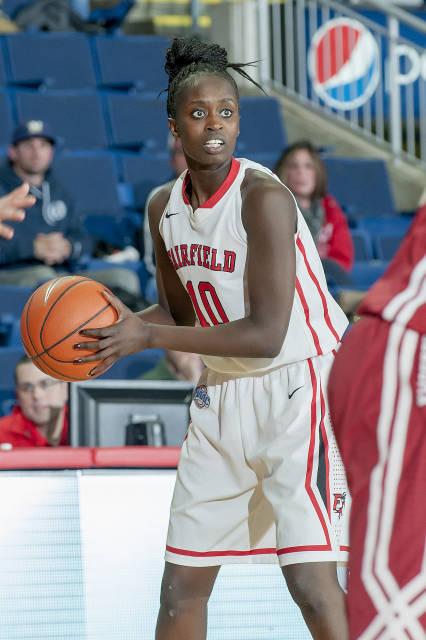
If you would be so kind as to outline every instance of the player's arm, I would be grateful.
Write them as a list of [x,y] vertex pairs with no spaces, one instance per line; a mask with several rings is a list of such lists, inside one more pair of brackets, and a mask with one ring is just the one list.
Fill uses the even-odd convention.
[[[122,319],[120,306],[115,299],[111,299],[119,314],[119,321],[113,326],[105,329],[84,331],[84,335],[101,338],[98,342],[82,344],[82,348],[98,349],[97,355],[85,357],[82,361],[106,360],[93,371],[98,373],[111,365],[117,358],[129,353],[148,348],[159,348],[221,356],[272,358],[279,353],[285,337],[292,309],[295,285],[295,255],[294,236],[296,224],[296,208],[293,198],[286,189],[269,177],[265,179],[257,174],[246,180],[242,190],[243,201],[242,218],[248,237],[247,289],[248,293],[248,312],[245,318],[212,327],[200,327],[161,325],[142,322],[139,327],[128,317],[124,318],[128,332]],[[171,315],[175,304],[181,309],[179,298],[183,290],[182,285],[173,300],[172,277],[169,272],[160,284],[166,292]],[[185,291],[185,305],[188,296]],[[160,255],[160,268],[163,268]]]

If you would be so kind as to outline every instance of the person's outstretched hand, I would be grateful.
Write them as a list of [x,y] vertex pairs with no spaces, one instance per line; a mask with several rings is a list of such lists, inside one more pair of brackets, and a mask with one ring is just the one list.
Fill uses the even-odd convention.
[[3,220],[22,221],[25,217],[25,208],[29,208],[35,204],[36,200],[34,196],[29,194],[30,185],[28,183],[24,183],[8,194],[0,197],[0,237],[7,239],[11,239],[14,235],[14,231],[10,226],[3,224]]
[[109,327],[81,330],[79,335],[93,339],[88,342],[81,342],[74,345],[75,349],[89,350],[94,352],[93,355],[77,358],[75,362],[90,362],[103,361],[90,371],[91,376],[97,375],[106,371],[121,357],[148,348],[149,325],[123,304],[119,298],[104,290],[104,295],[108,302],[116,309],[118,317],[117,322]]

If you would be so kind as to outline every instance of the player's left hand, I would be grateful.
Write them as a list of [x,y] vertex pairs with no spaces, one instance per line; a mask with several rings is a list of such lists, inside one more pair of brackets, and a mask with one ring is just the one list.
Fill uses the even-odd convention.
[[104,328],[86,329],[79,332],[81,336],[92,338],[90,342],[80,342],[74,345],[75,349],[94,351],[93,355],[77,358],[75,362],[102,362],[93,368],[89,375],[94,376],[104,372],[108,369],[121,357],[148,348],[149,329],[147,324],[122,303],[120,299],[104,290],[104,296],[117,311],[118,318],[115,324]]

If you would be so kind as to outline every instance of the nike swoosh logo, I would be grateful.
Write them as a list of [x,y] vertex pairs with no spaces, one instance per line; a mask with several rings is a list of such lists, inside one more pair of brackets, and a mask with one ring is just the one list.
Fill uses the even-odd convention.
[[167,213],[166,212],[165,217],[168,218],[172,216],[177,215],[181,212],[177,212],[173,213]]
[[303,387],[304,385],[301,386],[292,391],[292,393],[288,395],[288,398],[291,399],[291,398],[294,394],[297,391]]

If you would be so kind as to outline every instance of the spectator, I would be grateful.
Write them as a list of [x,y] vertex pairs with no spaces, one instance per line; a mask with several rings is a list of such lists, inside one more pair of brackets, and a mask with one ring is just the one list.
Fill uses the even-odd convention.
[[52,378],[37,368],[27,356],[23,356],[18,362],[15,368],[15,389],[17,404],[10,415],[0,418],[0,444],[9,444],[14,447],[23,446],[55,446],[68,444],[68,411],[67,407],[68,393],[68,386],[66,382]]
[[[38,120],[31,120],[15,128],[10,148],[8,160],[0,170],[0,191],[5,193],[21,185],[22,181],[31,183],[30,191],[37,199],[31,212],[14,232],[13,238],[8,241],[0,240],[0,284],[12,284],[32,286],[75,268],[83,254],[91,253],[92,245],[90,236],[86,233],[73,205],[72,198],[50,168],[54,155],[55,138],[48,124]],[[135,295],[140,295],[140,283],[137,274],[127,269],[118,268],[84,272],[87,276],[91,277],[114,289],[118,288]]]
[[166,350],[164,358],[159,361],[154,367],[141,376],[141,379],[150,380],[174,380],[189,381],[195,384],[199,379],[204,368],[201,358],[198,354],[194,353],[181,352],[172,350]]
[[3,224],[3,220],[12,220],[20,222],[25,219],[25,208],[33,206],[36,201],[35,197],[29,194],[29,183],[25,183],[13,190],[6,195],[0,198],[0,238],[10,239],[14,236],[14,231],[10,226]]
[[149,204],[153,196],[161,190],[164,186],[172,185],[175,181],[187,168],[186,160],[184,155],[180,138],[175,138],[169,134],[168,145],[170,154],[169,163],[173,173],[169,182],[160,185],[151,190],[146,199],[143,222],[144,264],[151,278],[147,286],[147,298],[155,301],[157,296],[155,281],[155,264],[154,253],[151,234],[149,226],[148,209]]
[[351,269],[353,263],[354,251],[348,224],[344,214],[335,199],[330,195],[326,193],[327,173],[326,167],[317,150],[308,141],[301,141],[293,144],[283,152],[274,170],[276,174],[290,189],[294,194],[316,244],[328,280],[338,285],[353,285],[352,281],[347,272]]

